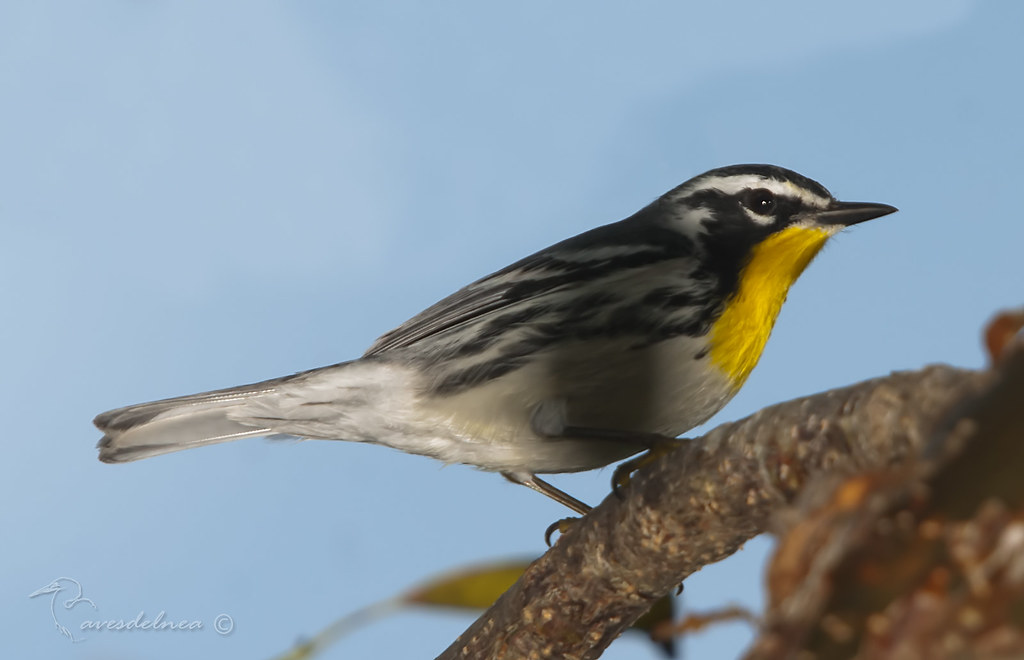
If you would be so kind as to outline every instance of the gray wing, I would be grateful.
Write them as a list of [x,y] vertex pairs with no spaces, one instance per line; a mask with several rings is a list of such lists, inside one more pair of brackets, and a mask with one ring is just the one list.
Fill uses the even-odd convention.
[[426,309],[401,325],[378,338],[365,353],[364,357],[374,356],[390,350],[409,346],[425,338],[430,337],[503,309],[521,300],[522,296],[514,295],[515,287],[523,280],[518,275],[529,269],[528,261],[532,258],[528,258],[471,284]]
[[[630,218],[590,230],[540,251],[469,285],[429,307],[400,326],[377,339],[363,357],[372,357],[394,349],[407,347],[423,340],[508,309],[523,302],[583,285],[624,269],[641,267],[659,261],[693,254],[693,242],[671,229],[655,226],[644,217],[650,206]],[[528,312],[523,320],[529,320]]]

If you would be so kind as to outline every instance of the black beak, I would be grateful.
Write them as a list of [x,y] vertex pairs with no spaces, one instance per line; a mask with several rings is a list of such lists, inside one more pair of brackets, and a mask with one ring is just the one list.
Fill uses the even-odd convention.
[[849,226],[887,215],[896,212],[898,209],[890,205],[878,203],[854,202],[834,202],[828,209],[817,214],[816,219],[818,223],[826,225],[840,225]]

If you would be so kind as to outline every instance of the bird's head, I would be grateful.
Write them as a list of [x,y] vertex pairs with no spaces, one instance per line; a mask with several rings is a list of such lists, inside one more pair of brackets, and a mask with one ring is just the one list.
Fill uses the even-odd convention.
[[41,595],[58,593],[65,590],[76,593],[79,597],[83,594],[81,585],[77,580],[67,577],[59,577],[29,595],[29,598],[36,597]]
[[48,584],[38,589],[29,595],[29,598],[32,598],[43,595],[56,593],[60,591],[64,588],[60,583],[61,579],[57,579],[52,581]]
[[[717,282],[719,292],[724,296],[736,294],[742,274],[762,273],[779,278],[786,288],[796,279],[830,237],[849,226],[895,212],[896,208],[886,204],[838,201],[820,183],[779,166],[753,164],[728,166],[709,171],[688,181],[662,196],[652,207],[658,210],[657,216],[674,229],[693,238],[703,248],[705,273]],[[749,268],[755,261],[758,269]]]
[[709,258],[724,260],[723,266],[738,270],[756,247],[766,242],[780,243],[780,235],[784,235],[791,254],[775,251],[778,259],[791,258],[802,263],[801,270],[828,238],[849,226],[896,212],[896,208],[887,204],[838,201],[825,187],[813,180],[787,169],[771,165],[750,164],[730,166],[711,170],[686,182],[659,199],[664,218],[676,229],[701,241]]

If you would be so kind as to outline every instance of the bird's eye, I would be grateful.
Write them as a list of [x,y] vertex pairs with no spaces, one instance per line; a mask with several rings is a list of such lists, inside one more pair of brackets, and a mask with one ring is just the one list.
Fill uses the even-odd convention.
[[764,189],[754,189],[746,191],[742,200],[743,204],[752,211],[761,215],[769,215],[774,212],[776,204],[775,196],[770,190]]

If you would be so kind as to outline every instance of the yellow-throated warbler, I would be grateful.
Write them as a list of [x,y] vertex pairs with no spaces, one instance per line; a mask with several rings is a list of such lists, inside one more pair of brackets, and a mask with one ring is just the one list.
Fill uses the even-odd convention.
[[378,339],[360,359],[259,383],[121,408],[98,415],[94,424],[105,433],[99,444],[101,461],[120,462],[247,437],[273,435],[368,442],[498,472],[582,512],[587,507],[534,475],[595,469],[639,452],[655,437],[674,438],[710,418],[737,392],[757,362],[789,288],[830,237],[845,227],[896,211],[886,204],[838,202],[821,184],[789,170],[770,165],[738,165],[712,170],[675,188],[627,219],[590,230],[531,255],[454,293]]

